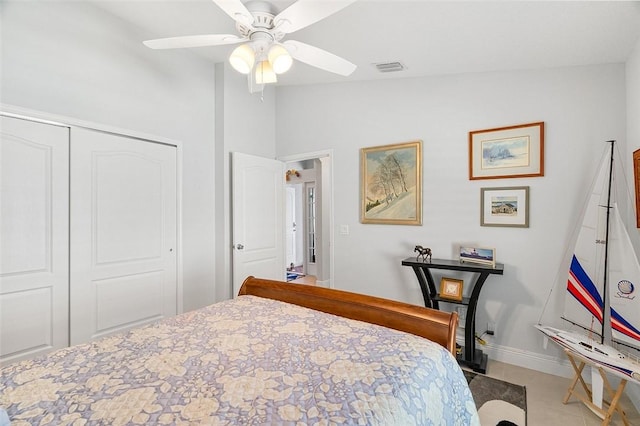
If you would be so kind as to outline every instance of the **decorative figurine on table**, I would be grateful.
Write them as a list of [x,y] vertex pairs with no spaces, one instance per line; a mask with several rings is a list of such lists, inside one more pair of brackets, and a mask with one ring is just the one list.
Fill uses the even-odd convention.
[[418,256],[417,254],[416,259],[417,262],[420,257],[422,257],[423,262],[426,262],[428,256],[430,262],[431,262],[432,252],[430,248],[427,248],[420,245],[416,245],[414,249],[414,252],[418,252]]

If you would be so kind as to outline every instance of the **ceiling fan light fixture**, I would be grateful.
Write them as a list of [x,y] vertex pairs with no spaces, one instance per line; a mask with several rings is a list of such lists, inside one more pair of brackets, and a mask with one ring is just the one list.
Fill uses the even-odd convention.
[[261,84],[276,83],[277,81],[277,77],[269,61],[265,60],[260,62],[256,65],[255,72],[255,80],[257,84]]
[[281,74],[286,72],[292,67],[293,59],[285,47],[280,44],[273,44],[270,48],[268,54],[268,59],[273,69],[276,74]]
[[229,61],[232,67],[237,71],[243,74],[249,74],[253,68],[255,61],[255,53],[253,49],[250,45],[246,44],[242,44],[233,50],[229,58]]
[[264,90],[264,84],[277,82],[277,75],[287,72],[291,67],[294,59],[316,68],[343,76],[350,76],[356,68],[355,64],[322,49],[294,40],[281,41],[287,35],[309,26],[334,14],[357,0],[324,1],[310,0],[288,0],[289,5],[279,12],[281,5],[275,6],[276,0],[212,0],[220,9],[235,21],[238,35],[226,34],[209,34],[173,37],[143,41],[148,48],[159,49],[188,48],[208,46],[237,45],[228,58],[229,65],[239,73],[246,75],[251,93]]

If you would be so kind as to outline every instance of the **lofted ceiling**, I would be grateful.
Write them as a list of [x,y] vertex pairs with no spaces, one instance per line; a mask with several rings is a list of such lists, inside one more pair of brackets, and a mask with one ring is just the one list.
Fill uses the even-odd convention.
[[[355,63],[358,67],[350,77],[342,77],[296,62],[289,72],[279,76],[279,84],[284,85],[395,78],[491,71],[503,71],[625,62],[640,37],[640,1],[493,1],[359,0],[336,14],[286,37],[319,47]],[[114,0],[93,2],[105,11],[136,27],[144,39],[215,33],[237,34],[233,20],[210,0]],[[192,52],[218,62],[226,61],[235,45],[193,48]],[[373,64],[400,61],[407,69],[396,73],[380,73]],[[291,4],[292,0],[271,0],[279,12]],[[165,50],[154,52],[159,55],[167,54]],[[142,39],[130,42],[142,43]]]

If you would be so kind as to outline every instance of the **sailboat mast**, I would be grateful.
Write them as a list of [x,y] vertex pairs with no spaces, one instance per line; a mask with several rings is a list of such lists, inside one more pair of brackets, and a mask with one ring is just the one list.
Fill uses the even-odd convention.
[[608,189],[606,211],[605,251],[604,258],[603,294],[603,316],[601,338],[601,343],[611,344],[611,327],[607,325],[610,324],[610,310],[608,304],[608,270],[609,238],[610,217],[611,207],[611,196],[613,176],[614,154],[614,150],[615,140],[606,141],[611,144]]

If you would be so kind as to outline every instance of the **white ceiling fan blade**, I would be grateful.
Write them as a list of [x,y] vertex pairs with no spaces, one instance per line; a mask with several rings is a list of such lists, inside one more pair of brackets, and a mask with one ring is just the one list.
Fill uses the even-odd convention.
[[245,38],[239,37],[235,35],[225,34],[214,34],[210,35],[199,35],[175,37],[150,40],[142,42],[148,47],[154,49],[162,49],[185,48],[224,45],[237,43],[248,40]]
[[355,2],[357,0],[299,0],[274,17],[274,25],[278,31],[285,33],[291,33],[308,26],[337,12]]
[[254,20],[254,17],[240,0],[213,0],[213,2],[223,10],[227,14],[233,19],[238,22],[250,28],[252,28]]
[[321,49],[298,41],[288,40],[283,43],[293,58],[312,66],[331,72],[345,76],[350,75],[358,66],[340,57]]

